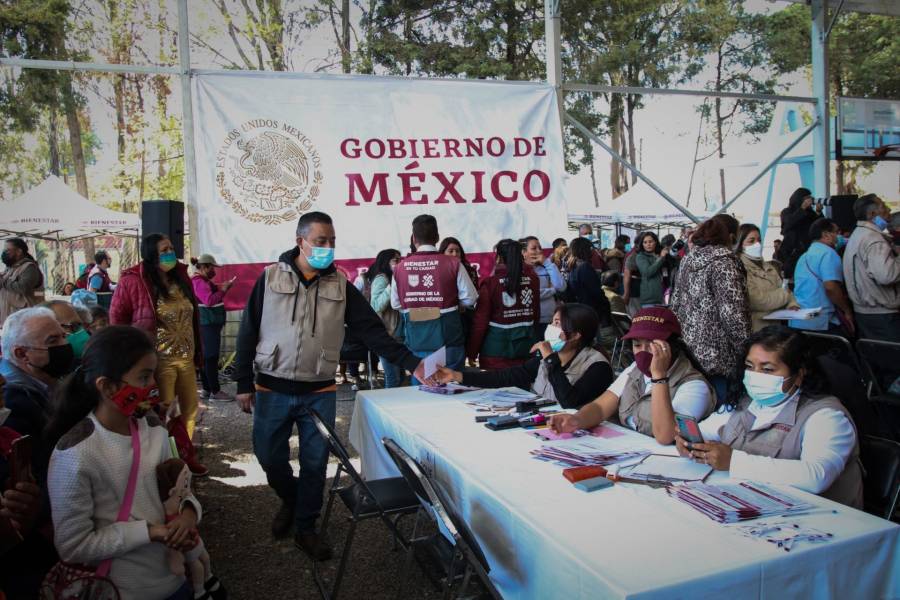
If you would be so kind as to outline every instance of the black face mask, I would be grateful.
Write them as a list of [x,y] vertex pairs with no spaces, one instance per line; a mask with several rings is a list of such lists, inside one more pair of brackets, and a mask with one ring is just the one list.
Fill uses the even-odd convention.
[[44,366],[32,365],[54,379],[58,379],[70,373],[73,369],[75,357],[73,347],[67,343],[65,345],[53,346],[47,348],[49,362]]
[[14,263],[9,251],[4,249],[0,255],[0,260],[2,260],[3,264],[7,266],[7,267],[11,267]]

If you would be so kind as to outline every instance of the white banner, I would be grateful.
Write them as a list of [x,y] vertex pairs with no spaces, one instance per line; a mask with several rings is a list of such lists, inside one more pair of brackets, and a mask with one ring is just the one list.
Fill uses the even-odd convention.
[[567,235],[563,183],[564,165],[560,122],[552,86],[540,84],[409,79],[361,76],[324,76],[277,73],[199,73],[192,79],[198,173],[198,242],[193,253],[210,253],[225,264],[267,263],[295,244],[295,225],[300,214],[318,209],[334,218],[337,235],[336,259],[371,259],[383,248],[408,249],[412,219],[421,213],[437,217],[441,235],[458,237],[468,253],[490,252],[498,240],[536,234],[547,247],[553,238]]

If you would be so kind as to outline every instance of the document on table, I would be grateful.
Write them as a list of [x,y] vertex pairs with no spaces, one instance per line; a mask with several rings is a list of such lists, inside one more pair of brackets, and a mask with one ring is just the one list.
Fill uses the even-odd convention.
[[435,374],[440,366],[446,366],[446,347],[443,346],[436,351],[423,359],[424,363],[424,377],[429,378]]
[[808,320],[817,317],[820,313],[822,309],[820,306],[816,308],[791,310],[789,309],[778,310],[768,314],[763,317],[764,320]]
[[630,470],[622,474],[627,477],[666,479],[664,480],[685,482],[692,481],[702,481],[714,470],[708,465],[697,463],[686,457],[653,454],[647,457],[640,463]]

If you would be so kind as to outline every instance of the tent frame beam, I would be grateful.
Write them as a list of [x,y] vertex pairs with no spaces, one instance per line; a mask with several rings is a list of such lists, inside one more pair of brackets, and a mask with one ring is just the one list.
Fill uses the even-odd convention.
[[701,223],[700,219],[694,215],[685,207],[680,204],[658,186],[638,168],[632,164],[604,142],[600,137],[591,131],[583,124],[568,113],[565,113],[565,119],[585,136],[608,152],[610,156],[620,163],[626,168],[660,195],[673,206],[681,212],[695,223]]
[[736,202],[739,198],[762,178],[774,167],[804,139],[819,126],[818,119],[809,126],[765,167],[747,184],[724,205],[714,212],[713,216],[717,215],[724,212]]
[[578,91],[596,93],[611,93],[641,95],[677,95],[703,97],[738,99],[761,101],[787,101],[803,103],[815,104],[819,101],[815,97],[769,94],[757,94],[733,92],[719,92],[708,90],[700,90],[607,85],[576,82],[567,82],[561,85],[563,90],[573,92]]

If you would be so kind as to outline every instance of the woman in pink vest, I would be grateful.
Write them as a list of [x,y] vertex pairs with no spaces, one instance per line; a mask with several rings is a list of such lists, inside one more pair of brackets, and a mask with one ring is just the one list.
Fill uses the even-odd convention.
[[727,405],[699,424],[704,443],[692,444],[676,435],[676,442],[680,453],[738,478],[793,486],[857,508],[862,508],[862,473],[859,458],[858,434],[852,418],[840,400],[826,392],[827,385],[815,361],[811,359],[808,339],[801,333],[778,324],[763,329],[748,337],[744,359],[743,384]]
[[480,367],[487,369],[500,369],[523,364],[528,360],[534,340],[534,325],[540,321],[540,283],[533,269],[524,263],[521,244],[515,240],[503,239],[496,245],[496,264],[493,274],[481,282],[472,328],[467,345],[467,355],[472,362],[478,356]]

